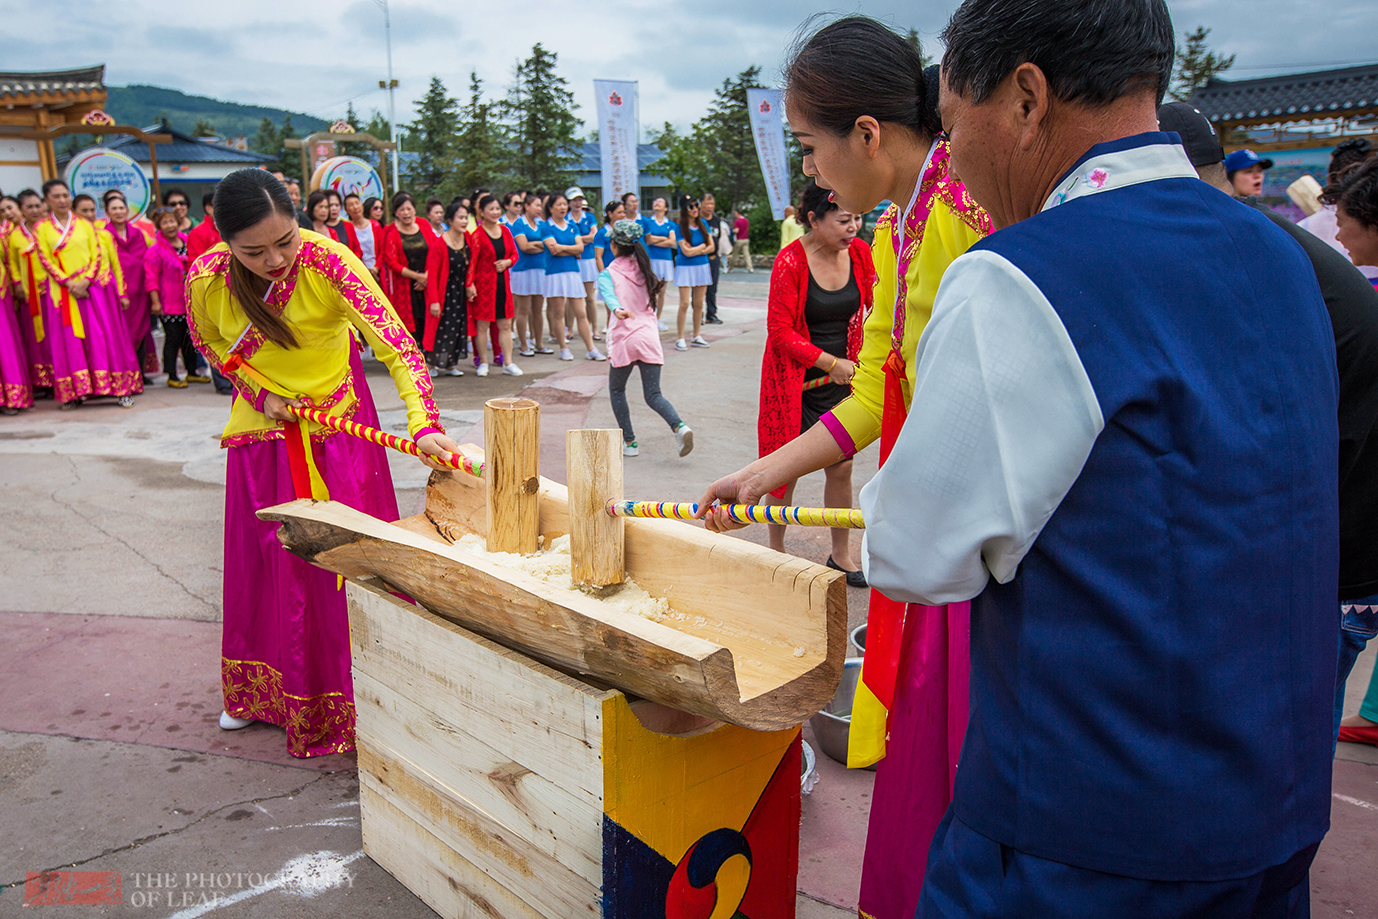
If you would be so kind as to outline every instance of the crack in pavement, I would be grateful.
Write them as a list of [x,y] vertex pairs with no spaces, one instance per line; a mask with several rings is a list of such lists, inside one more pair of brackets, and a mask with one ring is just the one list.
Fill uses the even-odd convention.
[[[182,827],[141,837],[123,846],[108,849],[98,854],[66,864],[56,866],[39,873],[73,869],[99,859],[129,851],[170,836],[178,835],[223,811],[233,808],[248,805],[259,805],[263,802],[287,798],[294,798],[315,784],[336,774],[334,773],[323,773],[298,787],[282,793],[226,804],[208,812]],[[11,888],[20,888],[26,883],[22,880],[0,884],[0,891]]]
[[[57,486],[49,496],[50,500],[77,516],[97,531],[121,545],[155,569],[159,575],[175,584],[188,596],[214,613],[218,612],[215,606],[189,589],[186,585],[163,569],[160,564],[142,553],[136,547],[117,535],[106,530],[92,518],[79,511],[70,503],[58,497],[59,492],[73,483]],[[72,472],[77,484],[81,484],[80,467],[71,456],[63,456],[72,467]]]

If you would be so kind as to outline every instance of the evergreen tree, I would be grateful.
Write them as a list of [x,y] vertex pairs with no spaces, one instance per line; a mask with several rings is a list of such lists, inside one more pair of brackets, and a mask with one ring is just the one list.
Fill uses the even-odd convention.
[[417,114],[415,120],[408,125],[407,151],[417,155],[408,172],[413,192],[418,198],[438,193],[445,178],[445,163],[458,126],[457,101],[446,93],[445,86],[439,77],[433,77],[425,96],[415,102]]
[[1175,63],[1175,71],[1169,94],[1175,101],[1187,101],[1213,77],[1230,69],[1235,61],[1235,55],[1225,56],[1217,54],[1209,49],[1206,43],[1211,30],[1199,25],[1195,30],[1187,34],[1185,47],[1177,51]]
[[198,116],[191,132],[192,136],[197,138],[218,136],[218,132],[216,128],[209,123],[204,116]]
[[[341,155],[353,156],[358,157],[370,162],[376,162],[376,152],[372,146],[363,142],[341,142],[339,146]],[[356,132],[365,132],[366,130],[360,122],[359,115],[350,101],[347,106],[347,110],[343,119]],[[384,137],[379,139],[388,139]]]
[[694,125],[694,136],[703,148],[708,165],[704,188],[695,192],[712,191],[717,199],[719,209],[725,213],[736,207],[746,208],[767,201],[765,184],[761,171],[749,118],[746,90],[759,86],[760,66],[752,65],[733,78],[726,79],[718,90],[706,116]]
[[669,122],[665,122],[662,130],[648,129],[648,137],[665,155],[654,163],[654,170],[666,178],[677,197],[686,193],[699,195],[710,186],[708,159],[705,146],[695,135],[680,135]]
[[460,127],[444,159],[443,166],[446,177],[442,185],[442,201],[461,195],[469,195],[478,187],[497,188],[504,177],[502,163],[505,152],[502,126],[494,116],[494,102],[483,100],[482,83],[475,71],[470,71],[470,99],[459,114]]
[[271,155],[278,155],[281,150],[281,143],[277,129],[271,119],[265,116],[261,121],[257,131],[248,141],[249,149],[253,152]]
[[282,172],[287,176],[296,178],[302,182],[304,188],[309,176],[302,176],[301,152],[297,149],[288,149],[283,142],[288,139],[297,137],[296,132],[291,120],[291,116],[287,115],[277,133],[278,160],[276,164],[268,164],[270,169],[276,169]]
[[934,62],[931,57],[924,52],[921,42],[918,30],[914,28],[910,28],[907,33],[906,40],[914,49],[918,53],[922,67],[926,68]]
[[500,109],[509,127],[512,178],[517,183],[532,188],[560,189],[574,179],[571,169],[580,161],[578,132],[581,122],[574,114],[576,106],[566,80],[555,72],[558,54],[546,50],[540,42],[534,45],[530,56],[516,66],[513,83]]

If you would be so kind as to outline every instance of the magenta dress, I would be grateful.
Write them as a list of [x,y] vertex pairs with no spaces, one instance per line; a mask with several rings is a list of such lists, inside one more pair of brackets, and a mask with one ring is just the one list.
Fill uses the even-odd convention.
[[970,637],[970,601],[936,607],[907,604],[897,679],[885,755],[877,765],[872,808],[864,860],[858,914],[865,919],[906,919],[916,912],[924,877],[929,844],[951,801],[958,761],[969,715]]
[[[52,351],[54,399],[64,403],[96,396],[124,397],[143,392],[142,378],[114,283],[98,280],[107,270],[99,267],[100,253],[95,226],[69,213],[70,229],[64,228],[52,216],[38,226],[39,248],[49,275],[48,296],[44,306],[44,328]],[[52,277],[57,270],[68,276],[91,273],[90,263],[97,262],[96,279],[91,282],[84,298],[70,298]]]
[[0,407],[15,410],[32,407],[33,399],[29,363],[14,302],[11,293],[11,286],[3,260],[0,260]]
[[13,257],[11,268],[15,273],[14,282],[22,288],[16,298],[17,318],[28,362],[30,383],[33,388],[50,388],[54,385],[51,346],[44,323],[44,318],[48,312],[48,286],[37,252],[37,243],[31,231],[21,224],[11,232],[23,241],[16,246],[12,236],[10,253]]
[[157,373],[160,369],[151,328],[150,300],[145,280],[145,258],[149,248],[148,240],[143,233],[131,224],[125,224],[123,237],[115,231],[114,224],[104,227],[114,239],[125,282],[128,306],[123,308],[124,321],[144,373]]
[[[265,721],[286,728],[289,754],[306,757],[354,750],[355,725],[348,618],[344,591],[336,575],[285,551],[276,536],[277,524],[257,519],[256,511],[297,499],[284,439],[267,439],[228,448],[225,516],[224,621],[222,644],[222,683],[226,710],[231,716]],[[315,459],[332,499],[388,522],[400,518],[384,447],[356,438],[337,434],[314,444]],[[352,420],[376,428],[380,423],[356,350],[350,357],[359,404]]]

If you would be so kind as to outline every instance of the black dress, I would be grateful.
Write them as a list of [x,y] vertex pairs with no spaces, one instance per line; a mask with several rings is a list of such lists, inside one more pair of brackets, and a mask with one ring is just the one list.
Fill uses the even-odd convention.
[[[410,270],[419,273],[425,273],[429,247],[425,235],[419,230],[414,234],[401,234],[402,247]],[[427,312],[425,300],[425,290],[416,290],[414,282],[407,279],[412,286],[411,295],[413,317],[415,330],[414,337],[419,348],[423,348],[424,329]]]
[[447,245],[449,260],[449,271],[442,309],[438,324],[432,360],[434,366],[448,369],[454,366],[459,358],[467,356],[467,298],[466,277],[470,254],[468,247],[458,250],[451,248]]
[[[843,357],[847,354],[848,328],[853,316],[861,307],[861,294],[854,273],[849,273],[847,284],[839,290],[829,291],[822,288],[810,273],[804,316],[811,343],[832,355]],[[806,391],[802,393],[801,433],[805,432],[825,414],[850,394],[850,387],[830,382]],[[806,370],[804,383],[829,375],[821,368],[811,367]]]
[[[506,286],[502,272],[497,278],[495,294],[495,307],[494,320],[500,320],[509,318]],[[496,238],[489,237],[493,247],[495,261],[506,259],[505,237],[501,234]]]

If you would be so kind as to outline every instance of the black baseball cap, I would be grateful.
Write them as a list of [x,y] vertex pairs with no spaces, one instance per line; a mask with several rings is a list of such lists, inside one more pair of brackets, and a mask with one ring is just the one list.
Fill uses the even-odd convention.
[[1206,117],[1187,102],[1172,102],[1160,106],[1157,113],[1160,131],[1173,132],[1179,136],[1192,165],[1198,167],[1219,163],[1225,159],[1225,154],[1212,126]]

